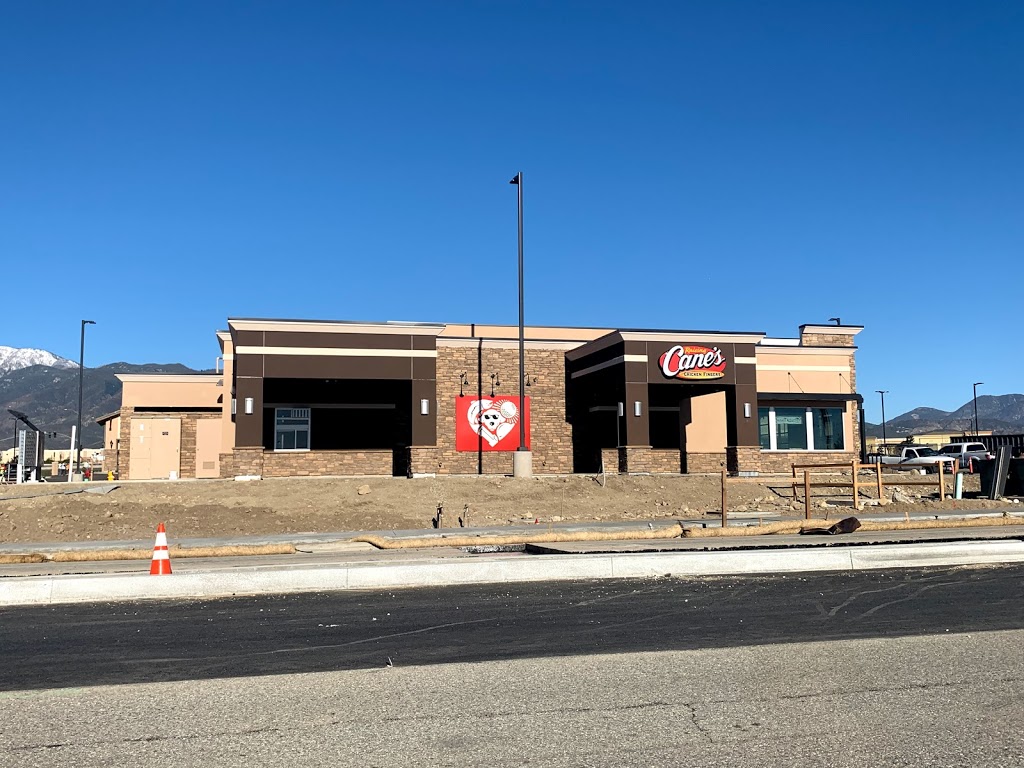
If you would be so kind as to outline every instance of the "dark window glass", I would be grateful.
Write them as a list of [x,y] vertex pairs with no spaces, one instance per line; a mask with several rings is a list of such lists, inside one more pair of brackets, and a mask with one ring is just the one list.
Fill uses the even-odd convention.
[[762,450],[771,450],[770,439],[770,433],[769,408],[758,408],[759,430],[759,436],[760,446]]
[[807,450],[806,409],[802,408],[775,408],[776,426],[776,449],[781,450]]
[[811,408],[815,450],[838,451],[844,450],[843,413],[842,409],[830,408]]

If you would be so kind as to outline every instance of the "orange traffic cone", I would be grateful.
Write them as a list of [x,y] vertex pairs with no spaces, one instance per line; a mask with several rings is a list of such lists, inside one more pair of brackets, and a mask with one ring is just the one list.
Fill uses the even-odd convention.
[[159,523],[157,528],[156,537],[150,571],[150,575],[169,575],[172,573],[169,555],[165,528],[163,523]]

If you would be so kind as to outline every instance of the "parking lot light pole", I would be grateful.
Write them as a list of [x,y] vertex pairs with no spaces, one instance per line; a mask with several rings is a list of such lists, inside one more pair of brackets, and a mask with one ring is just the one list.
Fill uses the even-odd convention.
[[973,385],[974,394],[973,395],[974,423],[974,435],[977,439],[979,432],[978,414],[977,405],[977,387],[984,384],[984,382],[975,382]]
[[92,324],[96,324],[94,320],[81,320],[80,348],[78,401],[77,430],[78,443],[75,464],[75,473],[79,472],[81,467],[82,424],[83,396],[84,354],[85,330],[86,325]]
[[525,421],[525,360],[524,349],[525,345],[524,312],[524,271],[523,248],[523,192],[522,173],[518,172],[509,183],[517,186],[518,218],[518,279],[519,301],[519,394],[520,398],[519,429],[519,445],[513,457],[513,476],[518,477],[532,477],[532,456],[526,444]]
[[882,425],[883,437],[883,444],[883,450],[887,442],[886,437],[886,425],[884,401],[884,395],[889,391],[877,390],[876,392],[880,394],[881,400]]

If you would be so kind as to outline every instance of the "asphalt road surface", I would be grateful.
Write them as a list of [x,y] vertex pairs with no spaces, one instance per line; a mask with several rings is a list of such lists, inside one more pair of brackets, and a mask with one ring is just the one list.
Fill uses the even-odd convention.
[[2,609],[0,615],[0,766],[183,765],[718,766],[1020,766],[1024,760],[1024,567],[769,577],[509,585],[179,602]]

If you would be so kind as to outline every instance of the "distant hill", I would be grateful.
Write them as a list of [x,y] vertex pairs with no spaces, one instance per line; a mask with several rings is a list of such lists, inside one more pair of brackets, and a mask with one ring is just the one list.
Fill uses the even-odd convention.
[[[952,412],[926,407],[920,407],[890,419],[886,419],[886,436],[890,438],[936,431],[957,431],[969,433],[974,429],[974,404],[972,399]],[[980,395],[977,400],[979,428],[1002,434],[1024,433],[1024,394]],[[868,436],[882,437],[882,425],[868,423],[867,432]]]
[[[20,411],[42,430],[58,432],[58,438],[47,439],[47,448],[69,448],[71,428],[77,421],[78,389],[78,369],[59,368],[46,365],[31,365],[0,375],[0,447],[11,448],[15,431],[7,408]],[[120,409],[122,384],[114,375],[120,373],[192,373],[197,372],[181,364],[132,364],[119,362],[95,368],[86,368],[83,373],[83,448],[100,447],[103,437],[101,427],[95,424],[96,418]]]

